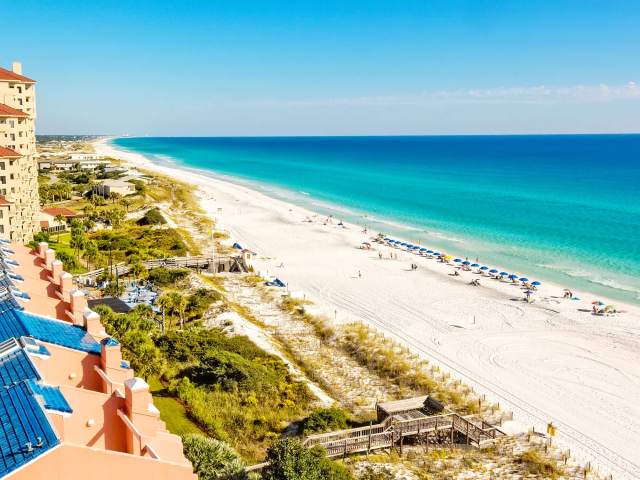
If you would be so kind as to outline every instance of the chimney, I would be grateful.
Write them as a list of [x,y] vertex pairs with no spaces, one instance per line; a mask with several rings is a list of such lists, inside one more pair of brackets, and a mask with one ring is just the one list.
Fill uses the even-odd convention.
[[51,273],[50,280],[53,284],[58,285],[60,284],[60,275],[62,274],[63,270],[63,263],[59,260],[54,260],[51,264]]
[[19,75],[22,75],[22,64],[19,62],[13,62],[12,65],[12,72]]
[[110,369],[120,369],[122,359],[120,343],[112,337],[106,337],[101,342],[101,364],[102,368],[105,372]]
[[63,300],[68,302],[70,293],[73,288],[73,276],[69,273],[63,271],[60,275],[58,284],[59,286],[60,296]]
[[48,247],[48,243],[46,242],[40,242],[38,245],[38,256],[42,259],[46,258],[45,257],[45,252],[47,251]]
[[143,436],[155,436],[161,426],[158,409],[154,406],[149,389],[149,385],[141,378],[137,377],[132,377],[124,381],[125,391],[125,408],[127,415]]
[[45,252],[45,256],[44,258],[45,262],[45,266],[47,270],[51,271],[52,265],[52,263],[55,259],[55,251],[52,249],[47,249]]
[[84,326],[86,331],[90,335],[98,339],[102,338],[106,336],[103,326],[100,321],[100,315],[92,310],[88,308],[83,312]]
[[70,292],[70,301],[71,315],[73,319],[73,323],[84,327],[84,312],[88,309],[87,301],[86,297],[83,291],[77,289]]

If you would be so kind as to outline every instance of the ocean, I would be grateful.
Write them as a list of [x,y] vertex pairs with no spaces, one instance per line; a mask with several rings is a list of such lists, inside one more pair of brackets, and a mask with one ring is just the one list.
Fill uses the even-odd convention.
[[115,147],[143,154],[155,162],[190,168],[250,186],[265,193],[391,235],[502,268],[531,279],[547,280],[626,302],[640,304],[640,135],[535,135],[525,136],[305,137],[217,138],[126,137],[112,140]]

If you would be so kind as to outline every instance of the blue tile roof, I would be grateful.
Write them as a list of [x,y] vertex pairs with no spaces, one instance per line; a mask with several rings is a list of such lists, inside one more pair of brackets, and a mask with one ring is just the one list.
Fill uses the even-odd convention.
[[100,344],[81,327],[65,322],[41,317],[24,312],[19,311],[14,313],[19,319],[27,331],[28,335],[42,341],[90,353],[101,354]]
[[59,443],[57,438],[42,408],[26,383],[23,382],[12,386],[0,388],[0,478],[4,476],[36,458]]
[[71,413],[73,411],[58,387],[39,384],[32,380],[27,380],[27,384],[34,395],[39,396],[43,400],[41,402],[46,409],[55,410],[60,412]]
[[19,347],[18,348],[5,354],[0,357],[0,381],[1,382],[0,388],[12,385],[21,381],[29,379],[39,380],[40,376],[35,367],[23,349]]
[[94,354],[100,354],[100,344],[83,329],[70,323],[38,316],[22,311],[11,296],[5,295],[0,301],[0,342],[13,338],[29,336],[42,341]]

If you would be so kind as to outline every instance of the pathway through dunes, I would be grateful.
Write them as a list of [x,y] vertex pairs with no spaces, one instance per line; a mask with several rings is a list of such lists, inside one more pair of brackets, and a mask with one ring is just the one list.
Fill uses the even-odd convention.
[[[292,291],[302,291],[320,307],[325,314],[340,321],[365,321],[405,344],[417,353],[449,370],[465,382],[515,414],[515,418],[526,428],[533,426],[542,431],[550,421],[558,426],[558,441],[569,448],[579,461],[595,463],[604,473],[613,473],[615,478],[640,478],[640,451],[636,448],[640,433],[640,342],[640,314],[632,306],[627,313],[613,317],[597,317],[578,309],[585,304],[561,299],[561,289],[542,289],[533,304],[524,304],[519,288],[482,278],[482,287],[469,287],[470,272],[458,277],[449,276],[451,267],[395,250],[399,260],[390,260],[390,248],[374,244],[374,248],[384,253],[381,261],[377,251],[355,248],[366,238],[356,225],[346,229],[324,224],[319,218],[313,223],[302,222],[311,214],[303,209],[268,198],[245,188],[215,181],[215,189],[205,190],[204,205],[212,211],[219,206],[223,209],[219,219],[237,241],[259,253],[256,269],[269,272],[288,282]],[[418,270],[411,272],[410,263],[418,263]]]

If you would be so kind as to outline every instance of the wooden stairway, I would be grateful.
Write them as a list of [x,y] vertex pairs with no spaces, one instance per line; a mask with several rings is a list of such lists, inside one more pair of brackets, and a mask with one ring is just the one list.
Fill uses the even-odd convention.
[[389,417],[379,424],[368,426],[309,436],[302,443],[307,447],[322,446],[327,451],[327,455],[331,457],[392,447],[406,438],[413,437],[428,436],[429,434],[448,435],[453,443],[454,436],[458,434],[464,437],[467,445],[481,446],[505,435],[501,430],[483,421],[461,416],[453,412],[439,415],[405,419],[394,417]]

